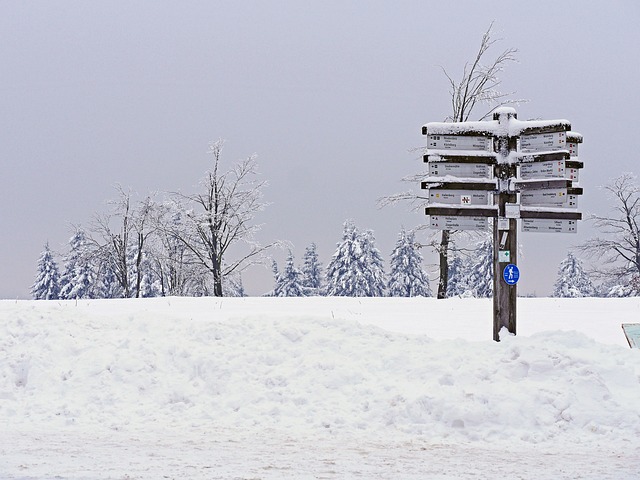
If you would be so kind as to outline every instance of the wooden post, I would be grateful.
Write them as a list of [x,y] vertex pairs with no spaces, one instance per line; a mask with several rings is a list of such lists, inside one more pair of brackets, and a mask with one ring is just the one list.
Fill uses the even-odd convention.
[[[494,114],[494,120],[498,121],[500,131],[505,133],[495,138],[494,148],[497,154],[497,162],[494,173],[498,183],[498,191],[494,198],[494,203],[498,205],[498,218],[494,219],[493,232],[493,265],[494,269],[493,282],[493,340],[498,341],[501,328],[506,327],[510,333],[516,335],[516,317],[517,285],[507,285],[503,278],[503,270],[509,263],[517,265],[517,220],[513,218],[506,218],[506,203],[516,203],[517,199],[516,193],[509,190],[509,180],[516,177],[516,164],[509,161],[509,153],[517,148],[517,138],[509,136],[509,130],[508,126],[511,118],[517,118],[516,110],[509,108],[502,108]],[[508,259],[505,252],[509,252]]]

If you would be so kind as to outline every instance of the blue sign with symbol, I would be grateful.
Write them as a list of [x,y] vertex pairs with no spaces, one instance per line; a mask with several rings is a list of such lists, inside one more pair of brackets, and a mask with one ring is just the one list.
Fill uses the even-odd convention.
[[518,267],[514,264],[509,264],[504,268],[503,275],[504,281],[509,285],[514,285],[518,282],[519,278],[519,271]]

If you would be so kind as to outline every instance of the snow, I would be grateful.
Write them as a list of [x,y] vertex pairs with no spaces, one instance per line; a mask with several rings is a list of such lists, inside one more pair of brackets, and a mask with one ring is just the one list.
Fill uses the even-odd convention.
[[629,349],[620,324],[638,319],[640,298],[518,299],[518,336],[503,334],[501,343],[492,342],[491,299],[375,298],[169,298],[75,301],[0,301],[0,479],[244,479],[443,478],[636,479],[640,450],[640,349]]

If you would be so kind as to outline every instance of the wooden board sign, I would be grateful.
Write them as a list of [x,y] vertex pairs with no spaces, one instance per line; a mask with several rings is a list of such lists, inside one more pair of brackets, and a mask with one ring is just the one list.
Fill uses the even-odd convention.
[[488,217],[454,216],[431,215],[430,218],[430,226],[435,229],[452,230],[483,230],[488,228]]
[[489,192],[480,190],[457,190],[435,189],[429,189],[429,203],[437,203],[459,205],[487,205],[489,201]]
[[534,218],[521,218],[522,226],[521,228],[523,232],[554,233],[577,233],[577,221],[575,220],[554,219]]
[[430,176],[438,177],[451,176],[462,178],[490,178],[492,169],[486,164],[443,162],[429,162],[428,165]]
[[523,152],[553,151],[566,149],[566,132],[561,131],[559,132],[534,134],[522,135],[520,138],[520,151]]
[[427,149],[444,150],[463,150],[472,151],[476,150],[480,151],[485,150],[490,150],[492,147],[492,140],[490,137],[480,136],[454,135],[427,135]]

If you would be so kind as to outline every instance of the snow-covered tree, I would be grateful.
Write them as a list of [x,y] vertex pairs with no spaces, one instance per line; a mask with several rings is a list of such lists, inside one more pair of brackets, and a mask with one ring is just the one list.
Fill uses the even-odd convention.
[[123,298],[123,290],[115,272],[115,268],[108,262],[102,262],[99,267],[97,274],[98,280],[96,288],[95,298]]
[[601,278],[612,280],[619,285],[623,285],[635,276],[640,275],[640,186],[636,176],[630,173],[624,173],[603,187],[612,202],[611,211],[605,215],[591,215],[590,219],[600,234],[581,245],[577,248],[589,256],[596,258],[601,265],[598,274]]
[[243,284],[241,273],[229,275],[224,278],[223,287],[223,295],[226,297],[245,297],[246,295]]
[[322,267],[319,261],[315,243],[313,243],[308,247],[306,248],[303,260],[302,273],[303,277],[302,282],[307,291],[307,295],[321,295],[322,289]]
[[39,300],[54,300],[59,298],[59,273],[57,265],[54,259],[47,241],[37,263],[37,272],[36,279],[31,289],[32,299]]
[[422,268],[422,257],[416,246],[415,239],[415,233],[412,231],[406,232],[403,228],[399,234],[394,250],[391,255],[390,264],[390,272],[388,284],[388,296],[409,297],[419,296],[430,297],[432,294],[429,284],[429,280],[427,275]]
[[327,294],[331,296],[343,296],[364,297],[383,296],[385,288],[383,262],[379,251],[375,246],[375,239],[372,231],[359,232],[352,221],[347,221],[344,225],[343,237],[336,250],[327,268]]
[[305,296],[305,288],[303,285],[303,277],[302,273],[294,264],[294,258],[292,252],[289,250],[284,270],[277,274],[276,286],[274,290],[274,295],[279,296],[296,297]]
[[[213,160],[211,168],[205,175],[201,182],[201,192],[193,195],[175,194],[176,205],[184,213],[181,228],[169,231],[171,235],[182,243],[192,256],[192,261],[196,263],[210,274],[212,287],[211,295],[223,296],[223,278],[237,272],[241,272],[250,265],[263,262],[262,256],[274,243],[264,246],[258,244],[254,237],[260,226],[254,222],[255,216],[267,206],[262,200],[262,192],[265,182],[259,180],[255,154],[240,161],[227,171],[223,172],[221,162],[224,141],[219,140],[210,144],[209,152]],[[230,250],[239,254],[234,259]]]
[[552,295],[554,297],[568,297],[572,298],[583,297],[590,297],[596,295],[596,290],[593,285],[591,280],[585,271],[580,260],[575,257],[572,253],[568,253],[567,257],[561,262],[558,271],[557,279],[554,285],[554,289]]
[[493,244],[491,239],[485,239],[478,244],[474,252],[472,263],[466,277],[465,281],[467,288],[465,295],[481,298],[488,298],[493,296]]
[[96,276],[90,242],[89,244],[84,230],[78,228],[69,241],[69,250],[65,258],[64,267],[60,280],[61,289],[60,292],[60,298],[65,299],[77,299],[94,298],[96,295]]
[[140,294],[139,297],[148,298],[162,296],[162,285],[160,276],[156,268],[154,268],[154,260],[152,255],[148,252],[143,252],[142,260],[139,267],[141,272]]
[[600,296],[604,297],[619,298],[625,297],[640,296],[640,275],[633,274],[621,277],[611,278],[607,278],[603,284],[599,286],[598,292]]
[[448,275],[448,285],[446,291],[448,297],[463,296],[467,290],[467,266],[460,255],[454,254],[449,264]]

